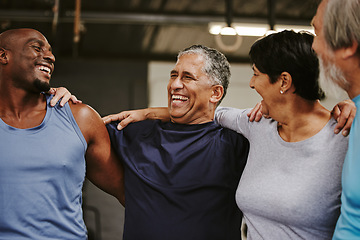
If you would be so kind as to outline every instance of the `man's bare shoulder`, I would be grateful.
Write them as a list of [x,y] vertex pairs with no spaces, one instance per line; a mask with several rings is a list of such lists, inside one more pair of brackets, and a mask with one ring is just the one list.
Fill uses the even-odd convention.
[[86,119],[88,118],[94,117],[96,118],[100,118],[100,116],[95,109],[88,105],[83,103],[77,103],[75,104],[71,102],[69,102],[69,105],[74,116],[77,121],[79,117],[79,120],[85,119],[89,120],[90,121],[93,119]]
[[69,102],[70,108],[75,119],[81,131],[88,143],[95,137],[95,138],[98,136],[102,136],[103,133],[107,133],[105,126],[100,116],[95,109],[94,109],[90,106],[86,104],[80,103],[72,104],[74,103]]

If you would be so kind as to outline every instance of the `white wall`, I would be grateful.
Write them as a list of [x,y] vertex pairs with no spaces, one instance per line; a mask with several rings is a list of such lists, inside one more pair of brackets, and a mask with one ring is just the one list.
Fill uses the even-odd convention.
[[[231,71],[232,75],[227,94],[220,106],[226,106],[240,108],[251,108],[262,99],[254,90],[249,87],[249,81],[253,73],[250,64],[231,64]],[[176,62],[162,62],[154,61],[149,63],[148,73],[149,99],[149,107],[163,106],[167,106],[167,94],[166,87],[169,79],[170,73]],[[339,96],[335,96],[328,93],[328,98],[321,103],[330,110],[331,110],[334,105],[340,101],[346,98],[346,94],[342,92]]]

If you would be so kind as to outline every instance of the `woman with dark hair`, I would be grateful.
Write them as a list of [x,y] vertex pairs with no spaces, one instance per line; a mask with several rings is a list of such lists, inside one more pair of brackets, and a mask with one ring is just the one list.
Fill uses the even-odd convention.
[[276,34],[272,34],[255,42],[252,46],[249,53],[251,63],[256,66],[259,71],[268,75],[271,85],[277,82],[282,73],[286,72],[291,75],[293,85],[295,86],[295,93],[301,97],[310,101],[325,99],[325,95],[319,86],[318,80],[319,72],[319,67],[318,59],[313,50],[309,44],[313,42],[314,37],[306,32],[297,33],[293,31],[286,31],[288,30]]
[[307,33],[296,33],[292,31],[284,31],[270,35],[259,40],[251,46],[250,55],[254,74],[250,81],[250,87],[256,90],[262,97],[262,113],[270,118],[264,118],[257,122],[250,122],[247,116],[248,111],[228,108],[222,108],[217,111],[216,118],[219,123],[244,135],[250,141],[250,150],[247,164],[241,178],[236,194],[236,200],[239,207],[243,212],[245,222],[247,226],[247,239],[331,239],[340,210],[341,178],[342,167],[347,148],[348,139],[342,135],[333,133],[337,121],[331,117],[331,113],[318,101],[325,96],[318,83],[318,60],[312,49],[313,36]]

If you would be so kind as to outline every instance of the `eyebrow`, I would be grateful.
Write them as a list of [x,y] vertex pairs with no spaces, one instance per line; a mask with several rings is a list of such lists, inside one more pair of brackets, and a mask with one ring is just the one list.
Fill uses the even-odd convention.
[[195,78],[196,78],[192,73],[185,71],[184,70],[184,74],[189,75]]
[[[194,74],[191,73],[187,71],[184,71],[183,74],[189,75],[195,78]],[[180,73],[176,70],[173,70],[169,73],[171,74],[176,73]]]
[[[29,39],[26,43],[26,44],[34,42],[34,43],[38,43],[40,46],[44,46],[47,44],[43,43],[45,42],[36,38],[33,38]],[[49,49],[52,53],[52,48],[50,44],[49,46],[51,47]]]
[[[194,80],[198,80],[198,79],[195,75],[190,72],[186,71],[184,71],[180,74],[182,74],[182,76],[187,75],[194,79]],[[170,75],[175,74],[179,74],[179,73],[178,71],[174,69],[174,71],[173,69],[170,73]]]

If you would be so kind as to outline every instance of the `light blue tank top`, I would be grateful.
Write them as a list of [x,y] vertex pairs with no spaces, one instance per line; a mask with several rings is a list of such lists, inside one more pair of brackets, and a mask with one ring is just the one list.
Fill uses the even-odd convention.
[[53,108],[48,105],[51,97],[47,96],[47,110],[44,120],[39,126],[28,129],[18,129],[8,125],[0,119],[0,240],[24,239],[49,240],[55,239],[72,240],[87,239],[87,231],[83,220],[82,205],[82,189],[85,176],[85,153],[87,144],[73,116],[68,103],[62,109],[58,104]]

